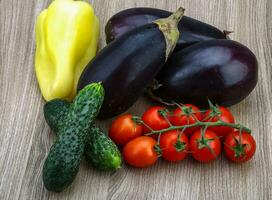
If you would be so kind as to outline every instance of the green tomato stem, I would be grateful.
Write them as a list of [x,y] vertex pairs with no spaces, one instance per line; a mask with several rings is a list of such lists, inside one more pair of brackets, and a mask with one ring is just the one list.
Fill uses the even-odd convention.
[[246,132],[251,133],[251,130],[248,128],[239,124],[235,124],[227,123],[221,121],[213,122],[203,122],[199,121],[194,124],[190,124],[182,126],[171,126],[168,128],[160,130],[154,130],[147,134],[146,134],[147,136],[162,133],[164,133],[168,131],[175,130],[184,129],[194,127],[205,126],[203,127],[220,126],[225,126],[234,128],[244,130]]

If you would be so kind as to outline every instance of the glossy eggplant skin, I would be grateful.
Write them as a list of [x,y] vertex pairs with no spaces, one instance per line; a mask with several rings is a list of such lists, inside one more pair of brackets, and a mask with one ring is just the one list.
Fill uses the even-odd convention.
[[[132,8],[124,10],[118,13],[111,17],[107,23],[105,28],[106,38],[107,43],[109,43],[122,35],[127,32],[137,27],[150,23],[159,18],[167,17],[173,13],[163,10],[152,8],[138,7],[140,8]],[[184,15],[178,25],[179,30],[183,34],[181,34],[176,47],[175,51],[182,49],[198,42],[207,40],[216,39],[226,39],[226,34],[213,26],[189,17],[185,16]]]
[[78,85],[78,90],[82,89],[85,86],[90,83],[97,82],[101,82],[105,90],[105,97],[99,116],[100,119],[110,118],[123,112],[129,108],[138,98],[149,84],[165,63],[166,58],[166,43],[163,35],[156,24],[152,23],[147,25],[142,26],[127,33],[102,49],[98,54],[87,66],[81,76]]
[[166,102],[171,103],[172,101],[186,103],[192,103],[201,107],[207,107],[207,99],[209,99],[213,102],[225,106],[230,106],[235,104],[247,97],[257,84],[258,74],[258,65],[256,57],[248,48],[237,42],[229,40],[211,40],[196,44],[180,51],[170,58],[166,64],[156,77],[156,79],[160,85],[159,89],[154,89],[151,93],[155,96],[161,98]]

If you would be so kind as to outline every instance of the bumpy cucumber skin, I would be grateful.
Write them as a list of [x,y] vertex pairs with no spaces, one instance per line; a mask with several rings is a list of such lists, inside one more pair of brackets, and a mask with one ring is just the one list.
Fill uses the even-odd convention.
[[62,191],[72,183],[79,169],[80,162],[84,151],[84,141],[78,136],[74,134],[68,135],[70,134],[62,134],[55,143],[50,150],[50,152],[44,164],[43,171],[43,178],[44,184],[47,190],[51,191],[60,192]]
[[58,128],[59,128],[61,123],[63,123],[64,116],[65,116],[69,108],[70,104],[68,101],[60,99],[53,99],[45,104],[44,107],[44,116],[47,123],[54,132],[58,132]]
[[[121,167],[122,161],[121,154],[119,150],[113,141],[104,133],[98,128],[94,126],[92,126],[89,131],[88,135],[88,139],[85,147],[85,151],[84,155],[87,162],[94,167],[100,170],[108,171],[112,171],[116,170]],[[50,120],[46,120],[49,126],[52,127],[54,126],[57,131],[59,126],[63,121],[63,119],[67,112],[69,107],[69,103],[65,100],[55,99],[57,100],[52,100],[46,104],[45,112],[48,112],[44,115]],[[55,117],[51,115],[56,115]],[[55,133],[58,135],[58,132]],[[54,121],[51,123],[49,122]],[[53,120],[50,119],[55,119]]]
[[112,170],[116,170],[121,167],[121,165],[122,161],[120,152],[118,148],[112,140],[104,133],[98,128],[94,127],[93,126],[90,130],[90,134],[85,149],[85,153],[84,153],[86,161],[96,168],[100,170],[105,170],[103,171]]
[[89,85],[82,89],[76,97],[74,101],[70,106],[67,114],[64,119],[64,123],[59,127],[59,133],[56,141],[51,148],[43,167],[43,178],[44,184],[47,189],[51,191],[59,192],[63,190],[71,184],[76,176],[79,169],[80,164],[84,151],[86,141],[91,124],[95,119],[98,114],[104,98],[104,90],[101,84],[94,83]]

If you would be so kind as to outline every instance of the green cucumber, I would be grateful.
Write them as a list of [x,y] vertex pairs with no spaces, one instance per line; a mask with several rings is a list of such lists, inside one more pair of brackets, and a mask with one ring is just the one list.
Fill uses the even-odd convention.
[[44,107],[44,116],[47,123],[54,132],[58,132],[58,127],[60,127],[60,124],[63,123],[64,116],[65,116],[69,108],[70,104],[68,101],[60,99],[53,99],[45,104]]
[[59,192],[63,190],[71,184],[76,176],[79,169],[80,163],[84,152],[85,146],[88,136],[89,130],[93,122],[98,114],[102,104],[104,97],[104,90],[101,84],[97,83],[93,83],[83,88],[78,94],[73,102],[69,107],[67,113],[64,118],[63,121],[58,128],[58,134],[57,138],[55,142],[51,148],[49,153],[45,161],[43,168],[43,179],[45,187],[49,190]]
[[[94,126],[89,130],[88,139],[85,148],[85,159],[87,163],[100,170],[110,171],[111,170],[115,170],[121,167],[122,161],[120,152],[118,148],[112,140],[108,137],[106,133],[104,133],[99,129]],[[56,99],[50,101],[45,104],[44,109],[44,114],[46,121],[51,128],[55,131],[56,135],[58,135],[58,127],[62,123],[67,111],[69,107],[69,103],[64,100]]]
[[114,142],[104,133],[98,128],[93,126],[90,130],[90,134],[85,149],[85,160],[90,164],[96,168],[102,170],[116,170],[121,167],[122,162],[121,155],[121,154],[118,148]]

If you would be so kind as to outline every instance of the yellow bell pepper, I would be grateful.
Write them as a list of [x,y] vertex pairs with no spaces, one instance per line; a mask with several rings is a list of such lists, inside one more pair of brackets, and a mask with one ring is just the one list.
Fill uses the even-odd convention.
[[80,76],[85,67],[91,59],[95,56],[99,39],[99,22],[91,5],[83,1],[65,0],[55,0],[49,5],[48,9],[43,10],[38,17],[35,28],[36,36],[35,70],[38,81],[43,97],[48,101],[55,98],[61,98],[69,100],[73,99],[76,93],[77,83]]

